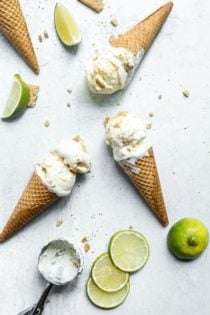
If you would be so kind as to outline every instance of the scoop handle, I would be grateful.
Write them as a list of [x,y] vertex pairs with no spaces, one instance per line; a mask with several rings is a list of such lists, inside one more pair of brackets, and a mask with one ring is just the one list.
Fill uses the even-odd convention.
[[52,283],[48,283],[39,300],[32,312],[31,315],[38,315],[42,314],[44,307],[44,305],[49,294],[53,286],[53,284]]
[[37,303],[18,314],[19,315],[38,315],[42,314],[44,307],[44,305],[49,294],[53,286],[53,284],[52,283],[48,283],[39,300]]

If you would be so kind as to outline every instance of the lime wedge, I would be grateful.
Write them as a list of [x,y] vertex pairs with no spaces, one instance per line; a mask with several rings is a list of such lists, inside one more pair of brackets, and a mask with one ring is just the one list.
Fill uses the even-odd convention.
[[79,44],[81,41],[81,33],[79,27],[74,18],[66,7],[59,3],[57,3],[55,7],[54,14],[54,18],[56,31],[62,43],[68,46],[73,46]]
[[130,287],[129,280],[127,283],[122,289],[114,293],[106,292],[100,289],[95,285],[94,281],[90,278],[89,279],[87,283],[87,294],[92,303],[97,306],[101,308],[108,309],[116,307],[123,303],[127,296],[129,292]]
[[112,262],[110,258],[108,253],[103,253],[105,254],[100,255],[95,261],[92,267],[91,275],[93,280],[98,287],[102,290],[106,291],[107,292],[114,292],[118,291],[124,287],[128,282],[129,278],[129,274],[122,271],[115,267]]
[[17,116],[25,110],[29,101],[29,99],[30,93],[29,88],[26,83],[22,80],[19,74],[15,74],[17,75],[14,75],[14,81],[7,101],[6,106],[2,114],[1,118],[6,120],[7,119],[11,119]]
[[110,241],[109,250],[110,256],[115,266],[121,270],[127,272],[133,272],[138,270],[143,267],[148,259],[149,255],[149,246],[147,241],[143,235],[135,231],[127,230],[123,230],[113,235]]

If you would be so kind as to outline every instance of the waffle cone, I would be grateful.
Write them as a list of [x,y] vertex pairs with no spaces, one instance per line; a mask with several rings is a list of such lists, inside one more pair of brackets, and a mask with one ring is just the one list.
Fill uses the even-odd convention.
[[149,47],[161,28],[170,12],[173,6],[173,2],[169,2],[161,7],[141,22],[135,26],[127,32],[117,38],[111,37],[110,40],[111,45],[116,48],[118,47],[122,47],[132,51],[133,53],[137,53],[144,48],[145,52]]
[[33,47],[24,17],[22,13],[20,5],[18,0],[0,0],[0,31],[3,33],[16,49],[19,53],[25,60],[35,73],[39,73],[39,67],[38,63]]
[[0,241],[5,241],[13,234],[19,230],[42,212],[46,208],[50,205],[59,198],[53,193],[49,191],[45,185],[41,181],[38,175],[34,173],[28,183],[25,189],[14,210],[0,235]]
[[[143,159],[139,159],[136,163],[135,168],[135,172],[132,166],[129,166],[129,162],[123,162],[121,165],[123,169],[128,176],[132,183],[149,206],[164,226],[168,224],[168,218],[166,208],[165,206],[162,192],[158,173],[154,155],[152,147],[149,150],[149,156],[144,157]],[[136,167],[140,171],[136,172]]]

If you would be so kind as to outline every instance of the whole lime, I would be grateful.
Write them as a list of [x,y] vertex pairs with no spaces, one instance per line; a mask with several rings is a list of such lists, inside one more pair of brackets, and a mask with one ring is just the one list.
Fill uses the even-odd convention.
[[184,218],[174,224],[168,233],[167,242],[169,250],[179,259],[184,259],[189,260],[197,258],[206,248],[208,244],[209,239],[209,235],[207,227],[199,220],[195,218]]

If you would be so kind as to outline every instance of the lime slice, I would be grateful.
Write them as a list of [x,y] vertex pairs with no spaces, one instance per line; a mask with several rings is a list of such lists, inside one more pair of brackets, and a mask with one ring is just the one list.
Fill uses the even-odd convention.
[[81,41],[81,33],[79,27],[76,22],[74,18],[66,7],[61,4],[57,3],[55,7],[54,14],[54,18],[56,31],[62,43],[68,46],[73,46],[79,44]]
[[149,256],[149,246],[147,241],[143,235],[135,231],[127,230],[123,230],[113,235],[110,241],[109,248],[110,256],[115,266],[121,270],[128,272],[133,272],[138,270],[143,267],[147,260]]
[[104,253],[97,258],[93,265],[91,273],[92,277],[93,280],[98,287],[103,290],[107,292],[115,292],[123,288],[127,283],[129,279],[129,274],[122,271],[115,267],[112,262],[110,258],[108,253]]
[[22,80],[19,74],[15,74],[17,75],[14,75],[14,81],[7,101],[6,106],[2,114],[1,118],[6,120],[7,119],[11,119],[17,116],[26,109],[27,105],[29,101],[30,91],[29,93],[29,88],[26,83]]
[[87,294],[92,303],[101,308],[108,309],[116,307],[123,303],[127,296],[129,292],[130,287],[129,280],[127,283],[122,289],[114,293],[106,292],[100,289],[95,285],[94,281],[90,278],[89,279],[87,283]]

